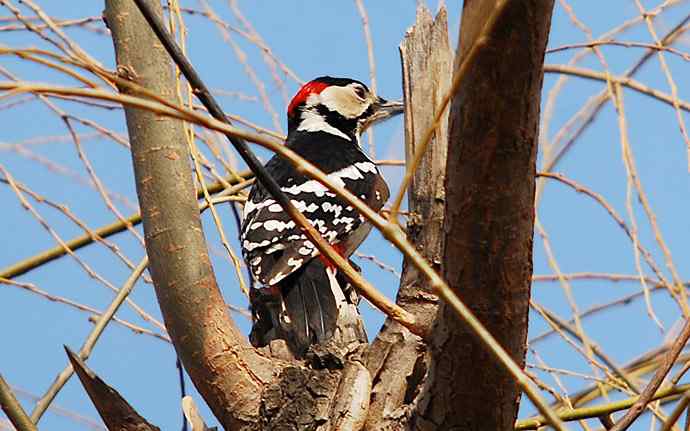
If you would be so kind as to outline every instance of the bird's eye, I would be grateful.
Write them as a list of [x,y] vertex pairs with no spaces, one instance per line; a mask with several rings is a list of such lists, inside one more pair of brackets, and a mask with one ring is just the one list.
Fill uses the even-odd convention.
[[354,88],[355,94],[356,94],[358,98],[363,99],[361,100],[365,99],[366,94],[366,90],[363,87],[359,86],[355,86]]

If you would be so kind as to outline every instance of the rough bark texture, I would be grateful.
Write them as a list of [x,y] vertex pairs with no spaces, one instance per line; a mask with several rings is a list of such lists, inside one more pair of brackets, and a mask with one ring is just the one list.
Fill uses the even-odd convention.
[[[274,366],[270,360],[259,355],[239,332],[229,318],[209,260],[200,221],[186,142],[181,122],[161,117],[143,110],[126,108],[125,112],[131,145],[138,196],[142,213],[147,251],[150,261],[149,267],[166,326],[180,358],[195,385],[222,424],[227,428],[239,427],[257,421],[262,387],[275,377]],[[169,100],[175,100],[175,83],[170,59],[131,0],[107,0],[105,14],[114,42],[119,73]],[[160,2],[152,0],[152,4],[161,12]]]
[[[405,104],[405,136],[407,161],[411,159],[427,129],[432,126],[436,114],[434,110],[449,87],[453,55],[448,39],[447,14],[443,7],[434,20],[428,9],[421,5],[417,11],[417,22],[407,33],[400,47],[403,70],[403,92]],[[367,364],[374,380],[369,415],[366,426],[367,430],[398,429],[405,427],[426,374],[428,358],[426,343],[389,318],[371,346]],[[411,215],[407,224],[408,237],[428,260],[439,267],[442,258],[443,224],[445,201],[444,183],[447,147],[447,113],[437,130],[413,179],[408,194],[408,205]],[[414,266],[404,262],[397,303],[413,314],[426,333],[430,329],[437,307],[437,297]]]
[[[453,289],[519,364],[524,364],[532,258],[536,150],[543,61],[554,0],[523,0],[509,3],[462,83],[451,104],[446,189],[445,248],[443,262],[443,275]],[[456,316],[453,310],[443,304],[439,308],[431,340],[432,362],[415,425],[418,429],[478,431],[512,430],[518,409],[520,391],[512,378],[492,357]],[[462,58],[478,39],[495,6],[493,1],[466,0],[464,5],[458,53],[455,62],[456,74]]]

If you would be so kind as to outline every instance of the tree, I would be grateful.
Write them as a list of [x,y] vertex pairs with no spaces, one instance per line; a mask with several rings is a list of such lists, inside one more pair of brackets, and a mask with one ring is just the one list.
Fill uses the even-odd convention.
[[[108,0],[104,16],[112,33],[117,59],[117,74],[100,65],[59,29],[68,23],[55,21],[30,1],[26,3],[39,19],[37,25],[9,2],[2,2],[22,28],[43,37],[63,52],[54,56],[44,50],[12,49],[5,52],[51,67],[80,81],[86,88],[33,84],[15,80],[6,70],[0,88],[10,95],[30,93],[62,118],[94,184],[107,203],[110,199],[81,148],[76,122],[114,136],[108,129],[66,112],[54,100],[83,101],[94,108],[113,102],[124,105],[141,215],[127,219],[114,209],[120,222],[50,252],[2,271],[4,283],[40,292],[32,285],[11,280],[36,266],[96,240],[113,250],[133,271],[107,312],[102,313],[92,334],[101,332],[148,264],[167,333],[183,366],[220,424],[229,429],[513,429],[522,389],[546,418],[519,421],[521,430],[545,421],[565,430],[553,409],[545,404],[534,382],[566,406],[565,418],[594,417],[620,428],[643,410],[685,345],[690,330],[683,329],[671,349],[653,352],[647,364],[663,357],[650,384],[641,384],[618,366],[586,335],[568,283],[573,276],[561,273],[540,220],[535,221],[551,265],[572,306],[572,324],[532,299],[532,309],[606,377],[595,389],[603,394],[606,385],[643,396],[622,421],[613,421],[607,414],[630,405],[605,405],[595,413],[574,410],[575,403],[547,386],[539,376],[524,374],[532,260],[538,119],[543,72],[554,71],[604,81],[608,90],[594,102],[600,105],[610,98],[617,109],[629,190],[636,189],[673,278],[668,282],[636,232],[634,211],[630,209],[631,229],[602,197],[564,176],[549,172],[562,154],[544,151],[544,178],[556,180],[586,194],[608,210],[632,241],[643,295],[650,296],[648,284],[655,283],[686,310],[685,287],[672,262],[641,185],[627,141],[623,86],[655,97],[675,107],[681,132],[685,133],[681,109],[688,109],[675,90],[669,95],[649,89],[632,80],[566,66],[542,66],[554,2],[465,2],[456,60],[451,60],[444,9],[435,20],[424,7],[419,9],[416,23],[401,45],[405,102],[406,176],[387,218],[368,214],[377,228],[406,257],[396,306],[385,300],[364,281],[353,275],[371,301],[388,313],[388,319],[372,344],[348,343],[324,347],[336,363],[296,361],[278,342],[265,349],[253,349],[229,315],[216,280],[204,236],[197,199],[209,208],[230,258],[236,259],[223,231],[218,202],[239,200],[253,173],[240,174],[224,160],[217,137],[204,131],[196,137],[208,148],[201,152],[189,123],[226,134],[245,160],[251,162],[240,140],[248,140],[295,159],[272,139],[211,119],[197,107],[185,108],[180,76],[173,74],[172,61],[132,0]],[[109,429],[121,426],[124,417],[138,417],[138,430],[152,428],[72,354],[69,359]],[[131,227],[142,220],[147,258],[135,265],[103,238]],[[639,21],[648,24],[661,63],[667,71],[664,55],[680,53],[664,47],[681,35],[687,20],[659,40],[651,19],[670,6],[664,3],[653,15],[641,8]],[[230,7],[245,29],[244,36],[262,48],[265,61],[274,72],[293,73],[281,64],[231,0]],[[180,27],[182,12],[202,16],[226,30],[230,27],[210,9],[182,9],[171,1],[169,27]],[[37,214],[23,194],[42,199],[3,168],[5,181],[28,209]],[[221,117],[193,77],[185,77],[212,115]],[[8,400],[8,417],[24,418],[9,389],[0,387]],[[406,232],[398,226],[402,197],[409,185]],[[60,387],[55,384],[53,393],[40,400],[31,417],[35,423]],[[230,177],[219,176],[209,158],[214,157],[228,168]],[[79,354],[87,358],[99,335],[91,335]],[[640,266],[641,255],[658,278],[647,280]],[[370,35],[365,8],[356,1],[366,35]],[[686,389],[678,385],[660,390],[667,398]],[[586,47],[601,56],[599,45],[609,42],[592,42]],[[119,87],[120,94],[102,90],[102,83]],[[581,26],[571,7],[564,2],[564,10]],[[656,406],[652,413],[672,424]],[[69,367],[61,378],[63,384],[72,372]],[[650,321],[656,316],[648,300]],[[612,280],[617,277],[606,273],[599,278]],[[686,407],[681,400],[673,413]],[[585,116],[580,130],[590,123]]]

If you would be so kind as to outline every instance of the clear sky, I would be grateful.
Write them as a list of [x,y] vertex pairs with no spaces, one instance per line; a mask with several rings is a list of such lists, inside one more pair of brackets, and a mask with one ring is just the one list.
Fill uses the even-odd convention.
[[[280,60],[303,80],[326,74],[370,81],[366,45],[355,1],[255,1],[237,1],[242,13]],[[17,181],[58,203],[66,205],[92,229],[116,220],[97,192],[79,182],[89,176],[63,123],[38,100],[4,109],[11,100],[0,99],[0,164]],[[639,92],[623,91],[630,146],[637,172],[680,280],[690,278],[690,252],[688,156],[674,109]],[[0,372],[19,393],[23,406],[32,410],[32,395],[41,395],[66,363],[63,343],[77,351],[92,327],[86,313],[0,283]],[[538,209],[539,220],[547,233],[557,265],[563,273],[637,274],[633,244],[601,205],[585,195],[554,181],[547,181]],[[180,427],[179,397],[174,350],[170,344],[111,323],[87,363],[119,391],[147,419],[165,430]],[[672,280],[673,273],[634,189],[628,210],[628,184],[616,111],[609,102],[554,170],[600,194],[631,228],[636,225],[640,241],[665,277]],[[265,109],[258,89],[217,27],[201,16],[186,14],[189,56],[211,89],[242,93],[245,97],[216,93],[225,110],[275,131],[277,122]],[[680,309],[665,291],[652,294],[651,305],[665,331],[654,324],[642,299],[583,320],[584,330],[619,366],[672,337]],[[414,21],[415,1],[366,0],[374,48],[378,93],[390,99],[402,97],[398,43]],[[591,31],[593,40],[641,13],[632,0],[556,2],[549,48],[589,41],[587,34],[574,23],[574,16]],[[77,124],[82,149],[123,215],[132,214],[136,202],[129,150],[111,140],[92,136],[93,129]],[[4,229],[0,230],[0,269],[55,245],[55,241],[20,204],[14,191],[0,182],[0,204]],[[114,295],[68,256],[16,279],[51,293],[103,310]],[[570,282],[574,303],[568,301],[567,289],[558,283],[534,282],[533,299],[566,320],[572,316],[573,303],[579,311],[640,291],[640,282],[595,280]],[[553,375],[530,368],[560,394],[582,388],[604,375],[559,336],[532,344],[528,362],[568,371]],[[566,121],[591,97],[606,87],[602,82],[571,77],[547,111],[549,128],[542,136],[541,147],[552,141]],[[262,58],[260,49],[236,33],[230,36],[246,56],[246,62],[265,84],[265,94],[277,115],[278,125],[285,130],[285,99]],[[227,301],[239,307],[247,306],[209,214],[203,216],[216,274]],[[646,52],[640,47],[602,46],[603,61],[590,53],[576,66],[621,75]],[[78,254],[99,276],[120,287],[130,272],[112,252],[100,245],[83,248]],[[24,80],[73,85],[73,81],[48,69],[8,56],[0,56],[0,66]],[[112,44],[107,35],[70,27],[66,32],[105,67],[114,68]],[[377,156],[386,159],[403,158],[402,123],[398,118],[374,130]],[[58,100],[57,105],[73,115],[93,120],[126,136],[123,114]],[[102,1],[36,2],[55,18],[66,19],[101,15]],[[98,416],[76,379],[70,380],[53,405],[98,421]],[[681,100],[690,100],[688,57],[668,52],[664,54]],[[64,240],[84,231],[59,212],[28,199]],[[660,38],[690,13],[688,1],[663,10],[652,23]],[[374,232],[361,250],[400,270],[400,255]],[[398,276],[360,259],[365,275],[389,297],[395,297]],[[671,91],[656,55],[636,76],[637,81],[666,93]],[[69,418],[54,408],[41,421],[42,430],[93,429],[88,423]],[[0,46],[54,48],[31,33],[0,31]],[[131,297],[152,315],[161,318],[151,284],[139,283]],[[144,255],[141,245],[130,232],[110,238],[134,263]],[[554,275],[541,235],[535,235],[534,275]],[[639,22],[615,39],[654,44],[645,22]],[[244,28],[223,0],[208,1],[219,17],[240,29]],[[372,339],[384,317],[363,302],[362,309]],[[452,46],[457,38],[461,2],[448,2]],[[547,54],[546,64],[567,64],[580,49]],[[534,311],[530,315],[530,338],[549,327]],[[229,211],[222,207],[221,214],[228,238],[234,238],[237,231]],[[125,305],[117,316],[155,330]],[[384,173],[395,191],[403,170],[387,166]],[[545,75],[543,105],[559,75]],[[690,36],[684,35],[674,46],[681,54],[690,52]],[[279,70],[289,98],[299,85]],[[241,329],[247,333],[251,323],[242,315],[232,314]],[[192,391],[210,425],[216,423],[198,395]],[[183,6],[200,10],[202,2],[182,1]],[[530,415],[534,409],[525,401],[520,417]],[[645,276],[656,277],[644,261],[640,267]],[[660,5],[659,0],[641,2],[648,10]],[[51,171],[37,160],[54,161]],[[648,429],[648,419],[632,429]],[[0,17],[12,16],[8,9],[0,9]],[[27,140],[50,136],[37,144]],[[59,166],[77,174],[57,172]],[[680,115],[689,123],[687,112]]]

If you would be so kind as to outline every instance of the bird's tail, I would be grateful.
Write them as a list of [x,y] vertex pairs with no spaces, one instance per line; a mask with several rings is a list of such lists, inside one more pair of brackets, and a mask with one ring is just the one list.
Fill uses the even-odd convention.
[[283,338],[296,355],[302,356],[311,345],[324,343],[333,336],[341,307],[345,304],[356,303],[357,299],[356,294],[344,277],[338,274],[335,268],[328,267],[321,259],[315,258],[294,273],[280,282],[280,295],[268,299],[265,295],[261,298],[255,297],[262,294],[257,292],[252,300],[252,306],[254,313],[254,324],[250,338],[255,345],[267,345],[272,339]]

